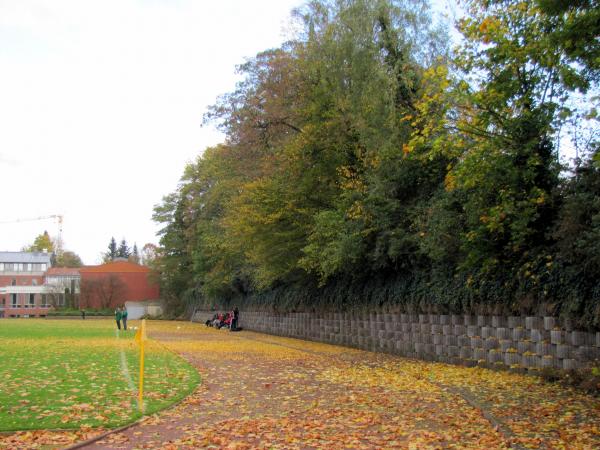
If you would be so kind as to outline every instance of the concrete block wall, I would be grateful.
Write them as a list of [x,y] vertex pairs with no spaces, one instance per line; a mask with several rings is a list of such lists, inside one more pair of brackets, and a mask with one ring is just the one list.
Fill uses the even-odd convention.
[[[240,311],[239,325],[245,329],[276,335],[342,345],[373,351],[381,351],[424,360],[457,364],[536,369],[548,367],[568,370],[582,367],[600,359],[600,332],[594,333],[561,328],[557,319],[553,317],[488,316],[409,314],[397,314],[378,312],[302,313],[271,313],[251,311]],[[193,321],[204,322],[215,312],[205,311],[196,311]]]

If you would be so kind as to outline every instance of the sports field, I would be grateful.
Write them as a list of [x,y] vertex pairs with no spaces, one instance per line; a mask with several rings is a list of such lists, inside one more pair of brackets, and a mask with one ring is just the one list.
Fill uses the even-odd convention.
[[[7,319],[0,321],[0,431],[39,429],[66,429],[86,427],[114,427],[134,421],[142,415],[137,402],[139,363],[139,349],[133,338],[135,332],[131,328],[140,325],[134,321],[130,322],[130,330],[117,332],[114,320],[67,320]],[[192,392],[199,382],[199,374],[189,363],[154,341],[148,341],[146,345],[145,370],[145,413],[151,413],[167,407]]]

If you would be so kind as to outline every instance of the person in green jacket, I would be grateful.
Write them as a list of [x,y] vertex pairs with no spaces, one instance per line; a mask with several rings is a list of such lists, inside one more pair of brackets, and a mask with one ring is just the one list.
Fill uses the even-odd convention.
[[122,319],[123,326],[124,330],[127,330],[127,320],[128,314],[127,310],[125,306],[123,306],[121,315]]
[[122,312],[120,307],[117,307],[115,311],[115,318],[117,326],[120,331],[121,327]]

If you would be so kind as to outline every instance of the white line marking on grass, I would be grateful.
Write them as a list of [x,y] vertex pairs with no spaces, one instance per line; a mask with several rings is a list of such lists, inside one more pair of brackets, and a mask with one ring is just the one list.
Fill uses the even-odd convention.
[[[128,369],[125,353],[122,345],[120,345],[120,361],[122,374],[126,381],[130,390],[134,393],[137,393],[137,391],[134,384]],[[115,328],[115,333],[118,340],[120,336],[119,334],[119,330]]]

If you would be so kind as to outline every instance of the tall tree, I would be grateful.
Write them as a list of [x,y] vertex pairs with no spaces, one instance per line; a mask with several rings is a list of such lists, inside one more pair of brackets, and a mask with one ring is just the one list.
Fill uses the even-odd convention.
[[24,251],[33,252],[41,252],[45,251],[49,253],[54,253],[54,242],[46,230],[43,233],[37,236],[34,240],[33,244],[30,245],[23,248]]
[[74,252],[66,250],[56,256],[56,260],[55,265],[57,267],[66,267],[75,268],[83,266],[83,263],[80,257]]
[[129,259],[130,261],[135,263],[138,264],[140,263],[140,255],[136,244],[135,242],[131,253],[129,257]]
[[121,241],[117,251],[117,257],[126,259],[130,257],[131,253],[131,251],[128,246],[126,240],[123,238]]
[[118,249],[116,241],[114,237],[111,237],[111,239],[108,246],[108,250],[107,252],[103,254],[103,261],[106,262],[114,261],[114,260],[118,255]]

